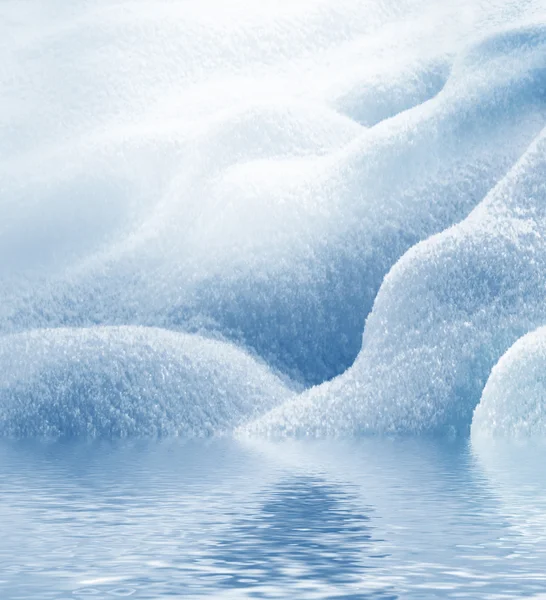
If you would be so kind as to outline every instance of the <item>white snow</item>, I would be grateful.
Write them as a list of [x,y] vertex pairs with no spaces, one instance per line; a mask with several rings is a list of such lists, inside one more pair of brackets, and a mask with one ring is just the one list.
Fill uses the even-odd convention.
[[[518,163],[473,212],[461,223],[415,246],[398,262],[385,279],[366,325],[362,350],[353,367],[340,377],[287,402],[250,426],[250,431],[278,435],[344,435],[358,433],[399,433],[437,431],[452,433],[467,431],[489,373],[502,354],[523,334],[546,322],[546,134],[546,129]],[[497,420],[506,418],[510,424],[519,411],[509,387],[501,394],[496,381],[503,387],[506,377],[499,381],[494,371],[476,415],[481,428],[496,430],[496,424],[484,425],[493,411]],[[528,353],[520,353],[525,341],[499,363],[499,373],[505,373],[504,360],[511,361],[518,355],[518,371],[523,379]],[[527,400],[539,410],[540,387]]]
[[[190,0],[5,1],[0,4],[0,340],[7,361],[9,343],[33,340],[20,364],[36,365],[39,383],[23,375],[0,401],[0,430],[14,434],[83,433],[84,421],[77,418],[77,393],[57,391],[54,373],[62,372],[61,381],[84,381],[87,375],[57,349],[75,338],[77,362],[89,361],[89,376],[108,380],[103,394],[81,395],[82,406],[117,403],[114,372],[97,367],[94,340],[101,339],[111,362],[140,373],[123,394],[140,412],[128,426],[115,418],[102,426],[90,417],[92,435],[164,434],[197,435],[227,431],[260,415],[296,390],[315,386],[258,422],[253,430],[270,433],[335,434],[466,430],[491,368],[516,338],[543,324],[543,222],[546,103],[546,13],[543,0],[465,0],[455,3],[425,0],[188,1]],[[162,394],[175,412],[175,390],[188,373],[176,365],[168,387],[153,391],[143,374],[161,372],[162,352],[148,356],[140,341],[143,330],[169,347],[182,345],[189,362],[203,344],[220,344],[224,358],[212,377],[209,361],[193,363],[191,382],[183,385],[192,407],[207,406],[216,417],[199,423],[198,412],[147,413]],[[63,420],[46,427],[47,409],[59,394]],[[231,411],[213,391],[216,384],[241,402]],[[246,370],[264,402],[240,385],[241,369]],[[40,353],[49,343],[56,348],[49,363]],[[29,412],[15,410],[19,398]]]
[[472,435],[474,439],[494,437],[505,438],[543,438],[546,434],[546,328],[542,327],[522,337],[504,354],[493,368],[474,414],[472,425]]
[[111,437],[176,435],[190,437],[222,434],[254,416],[258,416],[292,394],[290,390],[263,365],[258,363],[242,351],[224,342],[154,328],[136,327],[94,327],[88,328],[36,330],[0,338],[0,434],[6,436],[58,437],[65,436]]

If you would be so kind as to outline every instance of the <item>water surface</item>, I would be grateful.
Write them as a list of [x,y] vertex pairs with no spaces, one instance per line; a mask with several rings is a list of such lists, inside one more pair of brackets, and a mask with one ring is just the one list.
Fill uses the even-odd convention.
[[546,472],[540,448],[525,446],[471,448],[467,442],[370,439],[350,442],[295,442],[179,441],[60,442],[0,441],[0,595],[1,599],[136,598],[342,598],[346,599],[443,598],[543,598],[546,591]]

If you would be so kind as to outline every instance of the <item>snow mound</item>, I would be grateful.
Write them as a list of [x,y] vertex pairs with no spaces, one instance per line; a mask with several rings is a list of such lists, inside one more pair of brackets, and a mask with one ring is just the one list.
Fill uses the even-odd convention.
[[472,438],[485,437],[527,438],[546,436],[546,328],[543,327],[519,339],[501,358],[492,370],[482,394],[481,400],[476,408],[472,423]]
[[[415,246],[398,262],[385,279],[366,325],[362,350],[353,367],[336,380],[315,388],[273,411],[251,426],[251,431],[276,435],[340,435],[357,433],[432,432],[454,433],[467,431],[489,373],[502,354],[521,336],[546,322],[546,243],[543,233],[546,227],[546,133],[545,129],[525,155],[504,179],[463,222]],[[489,406],[501,406],[491,399],[500,373],[505,373],[504,368],[493,373],[491,386],[476,417],[482,423]]]
[[[546,124],[546,24],[543,0],[462,0],[456,4],[427,0],[316,0],[226,3],[177,1],[97,0],[92,3],[56,3],[37,9],[34,2],[0,2],[0,36],[3,52],[0,87],[0,339],[3,361],[19,360],[33,374],[27,387],[21,369],[4,368],[6,433],[76,434],[113,435],[147,432],[199,435],[239,427],[290,395],[273,372],[300,389],[338,377],[261,421],[264,431],[352,433],[362,431],[424,431],[467,428],[490,368],[515,339],[543,324],[542,263],[543,139],[521,159]],[[116,375],[99,361],[99,346],[123,376],[121,398],[131,398],[126,425],[119,410],[111,421],[90,415],[94,404],[116,411]],[[59,421],[39,429],[56,397],[75,414],[59,409]],[[155,354],[147,364],[148,352],[169,356],[169,377],[163,381]],[[217,347],[225,364],[210,372],[219,359],[196,359]],[[73,336],[73,353],[61,353]]]
[[101,437],[179,435],[188,437],[220,434],[265,411],[292,393],[264,366],[233,346],[219,341],[152,328],[134,327],[94,327],[96,328],[38,330],[0,338],[0,435],[21,437],[30,436],[78,436]]
[[[85,161],[65,193],[35,177],[21,189],[8,187],[13,228],[0,235],[0,249],[12,250],[33,231],[22,248],[31,253],[31,273],[39,272],[47,256],[55,277],[43,286],[28,284],[28,297],[4,298],[0,330],[13,332],[31,328],[101,323],[147,325],[218,334],[246,347],[288,376],[308,384],[319,383],[343,372],[357,356],[366,319],[385,274],[406,250],[416,243],[462,219],[508,171],[543,126],[546,109],[544,94],[546,36],[544,27],[536,26],[498,34],[463,53],[455,62],[446,84],[433,99],[400,113],[367,130],[328,107],[303,102],[250,104],[235,111],[226,110],[202,123],[185,124],[154,140],[137,130],[108,142],[96,141],[82,153],[101,158]],[[76,197],[87,207],[97,203],[100,227],[70,203]],[[42,229],[43,217],[62,226]],[[75,259],[67,269],[59,258],[73,255]],[[17,286],[7,279],[4,294],[9,295]],[[389,83],[404,88],[407,80],[392,78]],[[32,208],[20,215],[30,196]],[[416,61],[417,73],[429,63]],[[112,206],[112,219],[107,218],[108,206]],[[55,172],[54,161],[46,170]]]
[[[271,144],[268,159],[239,161],[234,148],[229,154],[233,162],[214,172],[216,177],[200,179],[198,220],[191,222],[179,202],[188,195],[183,184],[168,201],[168,219],[158,226],[162,239],[170,241],[161,258],[164,267],[148,275],[139,287],[147,295],[139,300],[139,306],[149,305],[155,290],[162,289],[155,309],[169,318],[165,325],[183,326],[193,319],[212,324],[225,335],[253,349],[260,356],[289,375],[308,383],[317,383],[343,372],[353,361],[360,348],[363,326],[385,273],[410,246],[466,216],[522,154],[545,123],[546,104],[542,90],[546,60],[546,29],[539,36],[533,29],[533,43],[503,55],[502,77],[490,63],[500,60],[492,51],[481,60],[456,69],[443,92],[431,101],[392,118],[363,133],[343,148],[318,157],[273,157],[275,144]],[[141,250],[149,257],[154,245],[148,238]],[[179,243],[179,230],[191,227],[191,233]]]
[[[379,63],[378,67],[383,69],[372,74],[368,73],[362,80],[351,78],[350,84],[341,84],[333,105],[340,113],[345,114],[364,126],[371,127],[387,119],[421,104],[435,97],[443,88],[449,76],[451,66],[449,60],[442,58],[433,60],[413,60],[386,65]],[[384,72],[385,67],[389,69],[389,80],[385,79]]]

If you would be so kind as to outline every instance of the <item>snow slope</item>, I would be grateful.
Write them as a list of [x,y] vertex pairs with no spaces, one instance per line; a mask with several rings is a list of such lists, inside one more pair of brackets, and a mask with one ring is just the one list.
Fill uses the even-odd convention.
[[[542,227],[544,128],[546,124],[546,12],[542,0],[463,0],[452,6],[437,0],[316,0],[223,3],[216,0],[105,1],[7,0],[0,7],[0,345],[4,344],[0,370],[11,360],[9,345],[17,341],[22,369],[37,368],[36,377],[22,375],[0,400],[0,432],[12,434],[164,434],[197,435],[227,431],[260,417],[252,431],[311,435],[466,430],[492,366],[518,337],[543,324]],[[134,382],[115,392],[116,371],[98,365],[97,347]],[[165,359],[172,367],[169,384],[154,391],[144,373],[160,373]],[[119,416],[99,422],[89,407],[102,403]],[[167,349],[149,354],[142,336]],[[55,419],[47,410],[57,398],[63,408]],[[74,351],[61,361],[62,351],[74,339]],[[194,362],[192,357],[210,353],[219,358]],[[192,400],[179,405],[178,387]],[[179,348],[191,371],[176,362]],[[162,394],[169,408],[153,409]],[[228,401],[213,388],[229,389]],[[198,417],[198,407],[216,417]],[[42,353],[52,347],[52,362]]]

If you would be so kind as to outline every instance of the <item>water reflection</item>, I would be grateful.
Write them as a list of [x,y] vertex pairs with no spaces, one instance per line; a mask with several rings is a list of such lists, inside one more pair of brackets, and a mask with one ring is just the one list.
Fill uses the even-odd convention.
[[367,514],[355,504],[355,499],[339,486],[314,477],[289,477],[278,483],[271,489],[259,510],[236,522],[230,529],[229,534],[219,541],[213,555],[214,563],[230,572],[230,576],[221,582],[221,587],[258,587],[283,589],[293,587],[301,593],[328,589],[339,598],[372,598],[393,599],[397,597],[388,586],[384,589],[378,580],[367,576],[367,570],[372,569],[384,555],[375,550],[370,514],[373,510],[367,507]]
[[499,501],[510,527],[510,536],[513,541],[512,556],[526,557],[530,564],[535,560],[538,570],[543,572],[544,587],[546,590],[546,464],[542,458],[546,449],[545,442],[527,440],[523,442],[500,440],[487,440],[487,445],[482,442],[474,443],[472,447],[477,466],[481,469],[491,491]]
[[215,598],[245,600],[260,598],[336,599],[451,598],[485,599],[522,597],[539,598],[546,588],[546,472],[542,448],[491,447],[470,452],[466,443],[449,444],[420,440],[368,440],[245,445],[232,441],[77,443],[44,444],[0,441],[0,600],[16,600],[132,597],[140,600],[166,598]]

